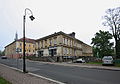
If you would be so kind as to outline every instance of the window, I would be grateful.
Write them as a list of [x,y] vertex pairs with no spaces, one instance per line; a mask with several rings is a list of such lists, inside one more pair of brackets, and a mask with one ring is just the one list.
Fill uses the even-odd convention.
[[50,49],[49,51],[49,55],[51,55],[52,51]]
[[69,45],[68,40],[67,38],[67,45]]
[[71,47],[71,40],[69,40],[69,44]]
[[50,49],[49,51],[49,55],[52,56],[56,55],[57,53],[57,49]]
[[64,48],[64,55],[68,54],[67,53],[67,48]]
[[30,43],[29,46],[30,48]]
[[72,39],[71,41],[71,47],[72,45]]
[[57,53],[57,49],[54,49],[53,52],[55,56]]
[[54,45],[57,44],[57,37],[55,37],[54,40]]
[[63,44],[65,44],[65,37],[63,37]]
[[30,53],[30,50],[29,51]]
[[20,48],[22,45],[22,43],[20,43]]
[[67,38],[65,38],[65,43],[67,46]]
[[52,39],[49,39],[50,43],[51,46],[52,44]]
[[81,44],[78,44],[78,47],[81,48]]
[[72,53],[72,49],[70,49],[70,56]]
[[69,49],[67,47],[66,49],[66,53],[68,56],[69,52]]
[[38,51],[38,56],[41,56],[39,57],[43,56],[43,51]]
[[41,48],[43,48],[43,41],[41,41]]
[[19,52],[22,52],[22,49],[19,49]]
[[47,40],[45,40],[45,47],[47,47]]

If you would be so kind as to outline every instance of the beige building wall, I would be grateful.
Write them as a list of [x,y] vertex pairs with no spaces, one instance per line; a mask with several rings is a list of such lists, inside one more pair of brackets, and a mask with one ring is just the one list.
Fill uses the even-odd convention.
[[92,47],[88,45],[84,44],[82,44],[83,54],[83,56],[93,56],[92,49]]
[[16,42],[11,43],[9,46],[8,45],[5,49],[5,55],[9,57],[13,58],[13,55],[16,54]]
[[[48,50],[53,48],[58,50],[56,52],[57,54],[53,56],[79,56],[77,57],[84,56],[92,56],[92,50],[91,46],[88,45],[82,42],[75,38],[69,36],[65,34],[61,34],[57,33],[59,34],[55,34],[47,36],[37,40],[36,46],[36,50],[39,51],[43,51],[43,56],[50,56],[49,52],[50,51]],[[37,51],[36,54],[38,55]]]

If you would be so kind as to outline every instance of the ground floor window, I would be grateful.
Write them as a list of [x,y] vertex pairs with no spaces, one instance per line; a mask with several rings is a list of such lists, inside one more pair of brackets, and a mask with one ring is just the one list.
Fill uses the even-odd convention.
[[50,49],[49,51],[49,55],[52,56],[56,55],[57,53],[57,49]]
[[43,51],[38,51],[38,55],[39,57],[43,56]]

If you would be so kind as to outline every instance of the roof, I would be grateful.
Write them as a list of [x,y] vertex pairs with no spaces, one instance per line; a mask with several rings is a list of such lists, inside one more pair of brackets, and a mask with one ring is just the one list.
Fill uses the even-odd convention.
[[[34,39],[26,38],[25,37],[25,42],[30,43],[31,43],[35,44],[35,40]],[[20,39],[19,39],[15,41],[14,41],[6,46],[5,47],[5,48],[14,43],[18,41],[23,42],[23,38],[22,38]]]
[[[34,39],[26,38],[25,37],[25,42],[30,43],[35,43],[35,40]],[[16,41],[20,41],[23,42],[23,38],[19,39]]]
[[[79,42],[83,43],[83,42],[77,39],[69,34],[64,33],[64,32],[61,31],[59,32],[56,33],[56,32],[53,34],[40,38],[35,41],[45,40],[43,39],[48,39],[48,38],[60,35],[64,35],[70,38],[78,41]],[[73,33],[74,33],[74,32],[73,31]]]
[[5,47],[5,48],[12,44],[16,42],[17,41],[13,41],[13,42],[9,44],[6,46]]
[[[64,32],[61,31],[59,32],[56,33],[56,32],[53,34],[40,38],[36,40],[28,38],[25,38],[25,41],[29,43],[34,43],[34,45],[36,41],[38,41],[48,39],[51,37],[57,36],[60,35],[64,35],[70,38],[75,40],[80,43],[82,43],[86,45],[91,47],[91,46],[83,42],[78,39],[77,39],[69,34],[64,33]],[[13,41],[13,42],[9,44],[6,46],[5,47],[9,46],[10,45],[15,42],[17,42],[15,41]],[[17,41],[19,41],[23,42],[23,38],[19,39]],[[74,32],[73,31],[73,33],[74,33]]]
[[40,38],[35,41],[37,41],[47,39],[51,37],[63,34],[66,34],[61,31],[59,32],[56,33],[56,32],[53,34]]
[[[35,41],[38,41],[48,39],[51,37],[57,36],[60,35],[64,35],[72,39],[76,40],[76,41],[85,45],[91,47],[91,46],[85,43],[78,39],[74,37],[69,34],[64,33],[64,32],[61,31],[59,32],[56,33],[56,32],[53,34],[40,38]],[[75,35],[75,32],[71,32],[74,33]]]

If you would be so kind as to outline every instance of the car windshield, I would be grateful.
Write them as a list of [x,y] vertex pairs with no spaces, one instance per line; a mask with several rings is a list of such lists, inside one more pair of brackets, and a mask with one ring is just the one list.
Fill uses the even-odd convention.
[[103,58],[103,60],[114,60],[111,58]]

